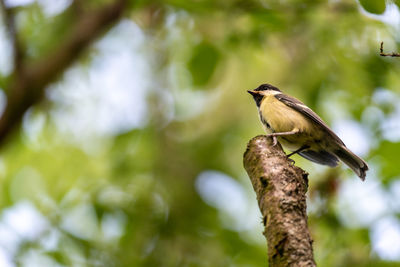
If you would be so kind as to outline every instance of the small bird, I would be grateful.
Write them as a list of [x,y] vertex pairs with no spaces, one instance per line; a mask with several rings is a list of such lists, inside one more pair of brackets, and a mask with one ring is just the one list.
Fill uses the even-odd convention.
[[262,124],[268,136],[273,137],[273,145],[276,145],[278,140],[285,148],[293,152],[287,155],[288,157],[297,154],[311,161],[316,163],[333,167],[337,166],[339,159],[343,162],[350,168],[364,181],[368,167],[367,163],[348,149],[343,142],[327,125],[318,115],[303,103],[295,98],[284,94],[277,88],[269,84],[262,84],[256,89],[247,91],[254,97]]

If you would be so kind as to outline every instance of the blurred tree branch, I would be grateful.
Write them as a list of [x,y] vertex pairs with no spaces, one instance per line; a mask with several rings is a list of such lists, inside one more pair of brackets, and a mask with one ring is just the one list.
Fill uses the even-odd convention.
[[280,145],[272,146],[272,139],[265,136],[258,136],[249,141],[244,157],[244,166],[250,178],[257,196],[258,203],[262,214],[265,228],[264,234],[267,240],[268,246],[268,250],[269,266],[316,266],[313,257],[312,241],[307,224],[306,201],[306,193],[308,185],[307,173],[292,164],[287,158]]
[[396,57],[400,57],[400,54],[398,53],[393,52],[389,54],[383,52],[383,46],[384,42],[381,42],[380,45],[380,56],[385,56]]
[[14,14],[14,9],[8,8],[7,8],[5,3],[4,0],[0,0],[0,4],[2,9],[4,18],[4,22],[7,28],[8,34],[12,45],[13,51],[13,65],[14,69],[19,71],[20,69],[21,64],[23,55],[22,54],[22,49],[21,49],[17,34],[16,29]]
[[14,67],[13,79],[7,89],[7,103],[4,111],[0,119],[0,144],[4,143],[5,139],[9,134],[20,122],[26,110],[39,101],[43,97],[46,86],[53,81],[77,59],[80,55],[96,38],[121,17],[128,0],[116,0],[112,3],[92,11],[81,12],[79,16],[69,28],[69,32],[59,46],[37,61],[29,63],[21,63],[21,53],[19,49],[18,38],[16,31],[12,12],[7,8],[2,0],[1,5],[6,15],[6,23],[11,36],[14,47],[14,60],[16,64]]

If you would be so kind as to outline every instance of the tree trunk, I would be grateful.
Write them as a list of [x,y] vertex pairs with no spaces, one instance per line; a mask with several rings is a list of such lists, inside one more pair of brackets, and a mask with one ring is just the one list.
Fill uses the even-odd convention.
[[308,174],[301,169],[293,165],[292,161],[287,158],[280,145],[272,146],[272,139],[265,136],[258,136],[249,141],[244,157],[244,166],[249,176],[257,196],[258,203],[262,214],[265,228],[264,234],[267,240],[268,246],[268,250],[269,266],[316,266],[313,256],[312,242],[307,224],[306,201],[306,193],[308,186]]

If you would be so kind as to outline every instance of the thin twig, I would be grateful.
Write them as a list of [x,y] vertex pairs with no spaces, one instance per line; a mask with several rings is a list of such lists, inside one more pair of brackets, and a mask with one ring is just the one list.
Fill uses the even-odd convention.
[[400,57],[400,54],[398,53],[393,52],[388,54],[383,52],[383,46],[384,42],[381,42],[380,45],[380,56],[384,56],[395,57]]

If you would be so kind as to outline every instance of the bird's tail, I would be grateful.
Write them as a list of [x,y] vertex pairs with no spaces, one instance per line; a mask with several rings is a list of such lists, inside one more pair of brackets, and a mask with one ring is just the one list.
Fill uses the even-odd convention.
[[362,159],[349,150],[346,146],[341,146],[340,149],[336,150],[334,154],[343,162],[357,174],[361,179],[363,181],[365,180],[366,172],[369,169],[367,163]]

